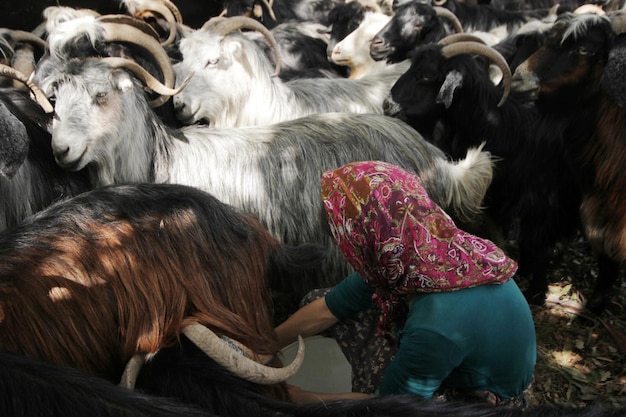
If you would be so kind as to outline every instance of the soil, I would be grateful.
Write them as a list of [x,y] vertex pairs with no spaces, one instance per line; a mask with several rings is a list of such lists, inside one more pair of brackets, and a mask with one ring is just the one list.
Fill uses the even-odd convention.
[[[585,296],[591,294],[598,272],[596,262],[584,238],[578,237],[564,247],[560,260],[554,264],[550,286],[545,305],[531,307],[535,321],[538,341],[538,355],[534,382],[530,390],[530,405],[550,404],[555,405],[584,406],[599,403],[625,407],[626,403],[626,275],[622,270],[620,286],[606,311],[599,317],[591,316],[584,310]],[[524,288],[524,283],[520,281],[520,287]]]

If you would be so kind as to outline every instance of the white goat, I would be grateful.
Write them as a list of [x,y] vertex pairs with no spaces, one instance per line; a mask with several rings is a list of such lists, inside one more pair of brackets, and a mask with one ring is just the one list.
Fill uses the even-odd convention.
[[315,286],[333,285],[349,273],[350,268],[321,226],[319,182],[323,171],[357,160],[382,160],[397,164],[420,174],[431,196],[454,217],[467,219],[477,212],[492,175],[492,163],[488,153],[473,150],[462,163],[451,163],[442,151],[425,141],[417,132],[401,121],[381,115],[320,114],[272,126],[241,128],[214,128],[194,125],[173,130],[162,123],[150,108],[142,84],[127,71],[109,66],[110,58],[102,60],[75,60],[57,63],[57,73],[37,82],[48,95],[56,97],[52,136],[52,146],[58,165],[71,170],[88,169],[95,186],[117,183],[140,182],[175,183],[194,186],[214,194],[220,200],[256,215],[271,232],[285,243],[294,244],[305,242],[322,243],[333,250],[331,260],[314,276],[304,277],[288,295],[290,303]]
[[180,45],[183,61],[175,65],[177,79],[184,80],[193,72],[194,76],[184,91],[173,98],[181,122],[189,124],[204,120],[214,127],[236,127],[272,124],[312,114],[338,111],[383,114],[383,105],[392,86],[406,68],[396,67],[360,80],[350,80],[339,78],[294,79],[286,82],[274,76],[276,70],[261,48],[245,36],[234,31],[224,35],[208,30],[198,30],[181,40]]
[[370,54],[370,44],[375,35],[390,21],[392,17],[381,12],[367,11],[360,25],[332,48],[328,53],[328,58],[337,65],[345,66],[350,68],[349,79],[359,79],[371,73],[375,73],[385,69],[390,65],[385,61],[375,61]]

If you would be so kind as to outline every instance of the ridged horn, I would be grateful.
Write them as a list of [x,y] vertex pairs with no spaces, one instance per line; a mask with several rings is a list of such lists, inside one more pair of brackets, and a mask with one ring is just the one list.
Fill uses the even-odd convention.
[[452,12],[446,8],[438,6],[433,6],[437,16],[444,18],[451,24],[453,28],[456,33],[463,33],[464,31],[463,27],[460,21],[456,15]]
[[474,42],[481,43],[486,45],[483,39],[475,35],[468,33],[455,33],[457,34],[452,34],[445,37],[438,41],[437,44],[444,46],[459,42]]
[[244,379],[255,383],[267,385],[283,382],[293,376],[299,369],[304,359],[304,342],[301,336],[298,337],[299,346],[296,356],[290,364],[281,368],[276,368],[264,365],[246,357],[239,352],[231,348],[212,331],[205,326],[198,324],[191,324],[183,329],[183,334],[189,338],[193,343],[215,361],[233,373]]
[[39,87],[28,79],[24,74],[9,66],[0,63],[0,75],[16,80],[20,81],[28,86],[28,87],[35,97],[36,101],[43,110],[47,113],[53,113],[54,109],[53,107],[45,95],[39,88]]
[[171,61],[164,48],[160,43],[158,36],[152,27],[146,23],[133,17],[126,15],[110,15],[97,18],[101,25],[105,30],[105,40],[112,42],[126,42],[134,44],[145,49],[152,55],[159,66],[162,72],[164,79],[163,83],[166,87],[173,88],[175,84],[175,76]]
[[138,354],[133,355],[125,367],[120,382],[119,386],[129,389],[134,389],[136,381],[142,366],[145,362],[145,355],[137,353]]
[[[178,23],[183,23],[183,18],[178,8],[170,0],[160,0],[158,1],[151,1],[148,11],[160,14],[166,21],[169,27],[169,33],[167,39],[161,43],[165,46],[172,44],[175,39],[177,31],[175,30]],[[141,12],[144,10],[135,12]]]
[[160,95],[159,97],[149,102],[151,107],[158,107],[164,104],[172,96],[177,94],[184,89],[189,82],[194,73],[191,74],[182,82],[180,86],[176,88],[172,88],[163,84],[140,65],[133,61],[128,59],[116,57],[106,57],[102,58],[95,58],[98,60],[106,63],[113,68],[121,68],[129,70],[138,78],[152,91]]
[[502,106],[508,97],[511,87],[512,76],[509,65],[504,58],[499,52],[483,43],[471,42],[457,42],[442,47],[442,55],[447,58],[462,54],[475,54],[483,56],[491,61],[499,67],[503,74],[503,94],[498,104],[498,107]]
[[276,41],[272,33],[261,23],[251,18],[243,16],[235,16],[227,18],[221,17],[211,19],[203,25],[202,30],[207,30],[220,35],[224,36],[233,31],[240,29],[250,29],[258,31],[265,37],[272,48],[274,52],[275,62],[275,71],[271,76],[276,76],[279,74],[281,66],[281,59],[279,49]]
[[12,29],[5,32],[10,35],[12,41],[28,43],[40,48],[41,50],[45,51],[48,45],[47,42],[40,37],[36,35],[31,32],[19,30],[12,30]]

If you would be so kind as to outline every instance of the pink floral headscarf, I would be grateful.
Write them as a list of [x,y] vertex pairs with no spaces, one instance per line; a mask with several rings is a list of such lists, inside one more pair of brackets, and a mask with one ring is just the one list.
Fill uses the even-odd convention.
[[322,197],[332,233],[342,253],[361,276],[376,288],[373,299],[381,309],[378,332],[385,334],[390,330],[391,320],[401,326],[406,318],[406,304],[403,295],[421,293],[449,291],[481,285],[503,283],[513,276],[518,265],[505,255],[503,251],[490,241],[467,233],[457,228],[451,218],[434,202],[430,199],[419,177],[396,166],[384,162],[365,161],[350,163],[332,171],[325,172],[322,177]]

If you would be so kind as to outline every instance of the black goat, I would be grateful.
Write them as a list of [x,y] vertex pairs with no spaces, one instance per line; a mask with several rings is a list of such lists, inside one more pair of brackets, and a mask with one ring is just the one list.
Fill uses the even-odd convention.
[[[626,111],[619,102],[614,100],[613,82],[606,83],[606,79],[613,79],[617,87],[623,85],[622,61],[607,67],[617,36],[624,28],[623,15],[616,15],[612,20],[605,16],[591,15],[567,15],[561,16],[554,25],[545,44],[518,67],[514,76],[516,89],[534,99],[542,114],[554,123],[560,123],[565,126],[566,152],[575,167],[573,174],[582,193],[582,201],[580,213],[585,234],[592,247],[599,257],[599,274],[593,294],[587,303],[587,308],[594,313],[600,313],[606,308],[619,278],[620,266],[626,262],[626,175],[624,169],[626,162]],[[535,281],[536,300],[542,300],[547,286],[547,281]],[[616,67],[619,73],[612,72]]]
[[515,10],[504,9],[487,5],[481,5],[468,3],[456,0],[444,0],[439,2],[435,1],[433,4],[446,8],[456,15],[466,32],[479,31],[490,31],[500,27],[507,35],[511,34],[520,27],[531,20],[544,18],[549,13],[549,9]]
[[81,417],[85,416],[98,417],[213,417],[214,415],[202,410],[158,397],[150,396],[119,387],[109,382],[69,367],[62,367],[13,354],[2,352],[0,356],[0,415],[13,416]]
[[560,141],[561,130],[558,125],[541,124],[536,110],[532,104],[526,104],[512,96],[499,106],[502,93],[491,81],[485,64],[468,54],[454,55],[447,53],[448,47],[431,45],[420,48],[414,57],[411,68],[400,78],[392,89],[393,100],[398,103],[410,124],[424,134],[433,130],[437,121],[444,126],[444,134],[430,135],[434,142],[454,158],[479,142],[486,141],[485,148],[498,158],[493,180],[485,200],[486,209],[497,224],[519,244],[520,275],[532,275],[534,282],[545,281],[548,264],[555,245],[561,240],[573,235],[578,227],[578,208],[580,197],[572,173],[572,167]]
[[375,60],[386,60],[390,63],[397,63],[409,58],[410,51],[424,44],[436,42],[451,33],[451,29],[445,23],[451,24],[455,32],[462,31],[461,25],[451,12],[440,7],[434,7],[419,0],[411,0],[402,3],[395,8],[395,12],[391,20],[377,34],[372,41],[370,48],[370,55]]

